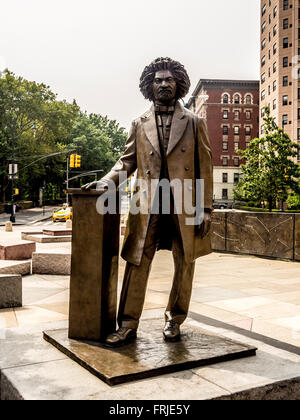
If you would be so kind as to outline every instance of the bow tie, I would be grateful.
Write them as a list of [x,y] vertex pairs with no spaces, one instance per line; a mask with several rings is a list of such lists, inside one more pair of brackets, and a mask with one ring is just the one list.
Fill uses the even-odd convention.
[[159,105],[155,105],[154,108],[156,114],[170,114],[174,113],[175,109],[175,107],[173,106],[167,106]]

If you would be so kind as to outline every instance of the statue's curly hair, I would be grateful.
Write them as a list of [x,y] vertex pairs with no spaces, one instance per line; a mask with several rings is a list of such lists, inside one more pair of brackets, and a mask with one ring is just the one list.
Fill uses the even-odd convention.
[[190,80],[188,75],[183,65],[177,61],[171,59],[167,57],[160,57],[151,62],[148,66],[146,66],[140,78],[140,82],[139,86],[140,90],[145,98],[151,100],[149,101],[154,101],[153,88],[153,82],[156,72],[162,70],[169,70],[172,74],[177,84],[176,99],[177,100],[185,97],[189,90],[190,86]]

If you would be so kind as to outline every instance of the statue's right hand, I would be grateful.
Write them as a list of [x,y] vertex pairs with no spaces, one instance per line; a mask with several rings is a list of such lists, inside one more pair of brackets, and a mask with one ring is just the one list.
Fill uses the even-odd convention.
[[103,192],[107,190],[107,184],[104,182],[100,180],[101,181],[94,181],[90,183],[86,184],[81,187],[82,190],[86,190],[96,189],[98,191],[103,191]]

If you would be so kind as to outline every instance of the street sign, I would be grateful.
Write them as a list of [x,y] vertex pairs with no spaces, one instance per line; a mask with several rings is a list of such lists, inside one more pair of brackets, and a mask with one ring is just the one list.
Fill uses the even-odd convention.
[[18,170],[18,164],[9,164],[9,179],[18,179],[18,174],[17,176]]

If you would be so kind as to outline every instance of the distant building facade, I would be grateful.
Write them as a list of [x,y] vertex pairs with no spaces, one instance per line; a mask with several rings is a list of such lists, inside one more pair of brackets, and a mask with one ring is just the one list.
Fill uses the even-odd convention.
[[[260,61],[261,74],[260,87],[260,135],[263,136],[264,132],[264,126],[263,119],[265,106],[269,107],[274,118],[278,126],[284,129],[293,141],[300,143],[300,84],[299,80],[300,72],[300,47],[299,43],[300,37],[300,7],[299,0],[261,0],[261,9],[260,14],[261,18]],[[297,160],[300,161],[300,153]]]
[[236,152],[240,149],[245,149],[251,140],[259,135],[259,81],[233,80],[222,80],[200,79],[186,107],[206,119],[210,138],[213,158],[214,174],[214,200],[217,202],[233,202],[233,189],[239,180],[241,173],[241,163],[240,155]]

